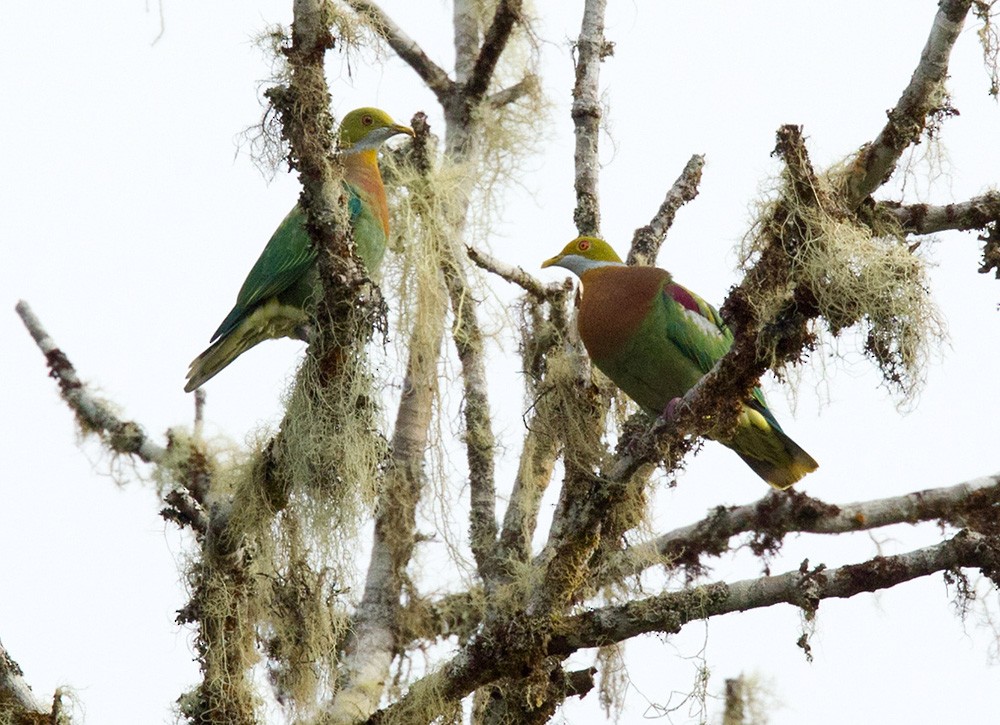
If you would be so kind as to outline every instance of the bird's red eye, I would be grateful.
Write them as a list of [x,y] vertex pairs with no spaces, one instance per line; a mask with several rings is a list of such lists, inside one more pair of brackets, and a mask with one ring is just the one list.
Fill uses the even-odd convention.
[[581,240],[578,244],[578,249],[583,252],[585,252],[590,249],[591,243],[587,240]]
[[364,115],[362,118],[363,125],[368,126],[372,125],[374,121],[373,117],[370,115]]

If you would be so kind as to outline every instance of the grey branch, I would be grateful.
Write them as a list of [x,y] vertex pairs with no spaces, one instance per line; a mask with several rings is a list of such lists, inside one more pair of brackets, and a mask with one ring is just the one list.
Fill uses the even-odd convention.
[[614,578],[636,574],[658,562],[673,568],[687,566],[699,571],[702,555],[717,556],[730,548],[730,538],[745,533],[754,533],[771,546],[777,545],[785,534],[792,532],[834,534],[873,529],[895,524],[939,521],[985,533],[995,533],[979,513],[1000,502],[1000,472],[951,486],[929,489],[898,496],[839,505],[829,504],[796,491],[772,492],[755,502],[744,506],[716,508],[700,521],[631,547],[610,560],[600,578],[603,584]]
[[470,105],[477,105],[485,95],[497,64],[507,44],[514,26],[521,18],[523,0],[499,0],[490,25],[487,30],[464,89]]
[[1000,567],[997,539],[966,530],[940,544],[893,556],[878,556],[866,562],[829,569],[822,567],[808,568],[807,561],[797,570],[779,575],[728,583],[717,583],[678,592],[669,592],[656,596],[595,610],[563,620],[549,643],[548,654],[567,655],[579,649],[608,645],[650,632],[676,633],[688,622],[729,613],[772,606],[784,602],[813,612],[823,599],[852,597],[858,594],[881,590],[937,572],[977,566],[995,580]]
[[49,335],[26,302],[22,300],[17,303],[15,310],[46,359],[50,374],[59,384],[61,395],[74,412],[83,430],[98,432],[113,451],[124,454],[135,455],[145,462],[158,463],[165,457],[166,449],[151,440],[138,423],[123,420],[116,415],[107,404],[95,397],[80,379],[70,360]]
[[917,204],[909,205],[902,205],[896,202],[880,202],[877,207],[893,215],[906,233],[919,235],[930,234],[947,230],[982,230],[988,225],[1000,221],[1000,191],[989,191],[984,194],[963,202],[944,205]]
[[926,126],[929,115],[941,109],[936,106],[940,101],[943,84],[947,76],[950,53],[960,33],[972,0],[942,0],[919,62],[908,85],[897,102],[896,106],[888,112],[888,121],[875,140],[860,149],[850,168],[847,184],[847,200],[851,206],[857,206],[889,178],[904,150],[919,139]]
[[358,14],[365,16],[375,30],[389,45],[399,57],[409,65],[435,94],[441,103],[454,92],[455,84],[444,70],[430,59],[418,43],[396,24],[378,4],[369,0],[344,0]]
[[488,388],[483,337],[476,310],[477,304],[463,267],[454,247],[449,244],[443,251],[443,273],[455,321],[452,333],[462,369],[464,398],[465,442],[469,472],[471,504],[470,517],[470,543],[481,576],[488,584],[494,578],[496,565],[495,550],[498,533],[495,509],[496,505],[494,459],[494,440],[487,392]]
[[[21,669],[0,642],[0,715],[13,716],[12,722],[22,723],[49,722],[50,709],[38,699],[25,680]],[[37,719],[31,716],[44,716]]]
[[537,91],[539,83],[537,76],[533,74],[528,74],[520,81],[499,91],[488,96],[485,100],[491,106],[498,109],[515,102],[525,95],[529,95]]
[[692,156],[681,173],[668,192],[658,210],[648,225],[639,228],[635,231],[626,263],[632,265],[654,265],[660,248],[679,208],[684,204],[693,200],[697,195],[705,160],[704,156],[696,154]]
[[574,156],[575,168],[574,186],[577,197],[577,205],[574,214],[574,220],[580,235],[595,235],[600,233],[600,207],[598,187],[599,158],[598,145],[602,112],[599,93],[599,78],[600,64],[604,58],[612,53],[612,46],[604,39],[604,21],[606,0],[586,0],[580,34],[576,47],[577,55],[573,95],[572,116],[574,122],[576,141]]
[[497,275],[508,282],[519,286],[526,292],[538,301],[542,301],[566,294],[566,283],[555,283],[545,284],[519,266],[510,265],[477,248],[470,246],[466,246],[467,253],[471,261],[482,269]]

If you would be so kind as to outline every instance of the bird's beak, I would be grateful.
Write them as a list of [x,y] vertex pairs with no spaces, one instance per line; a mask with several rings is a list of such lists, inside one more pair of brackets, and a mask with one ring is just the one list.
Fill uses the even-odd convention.
[[394,134],[403,134],[407,135],[411,137],[415,137],[414,131],[409,127],[404,125],[398,124],[393,124],[390,128],[393,130]]
[[541,268],[545,268],[553,266],[558,265],[564,255],[559,254],[546,260],[541,264]]

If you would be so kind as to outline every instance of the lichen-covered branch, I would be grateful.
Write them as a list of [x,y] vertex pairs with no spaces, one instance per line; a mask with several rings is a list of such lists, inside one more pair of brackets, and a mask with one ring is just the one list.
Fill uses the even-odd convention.
[[664,200],[648,225],[639,228],[635,231],[626,261],[630,265],[654,265],[661,245],[679,209],[682,205],[691,201],[697,196],[705,160],[704,155],[692,155],[679,176],[667,193]]
[[477,303],[466,277],[467,272],[462,266],[453,248],[446,247],[443,257],[443,271],[454,317],[453,338],[461,365],[464,396],[465,444],[469,469],[470,497],[470,543],[481,576],[488,582],[496,576],[495,548],[498,532],[495,507],[496,503],[494,463],[494,439],[488,395],[484,342],[476,309]]
[[358,13],[365,16],[375,30],[389,45],[401,59],[408,63],[441,102],[454,92],[455,84],[444,70],[430,59],[421,46],[396,24],[380,6],[371,0],[344,0],[348,5]]
[[981,230],[1000,221],[1000,192],[993,190],[963,202],[942,205],[920,204],[903,205],[896,202],[879,202],[876,207],[894,216],[905,233],[918,235],[931,234],[947,230]]
[[919,62],[908,85],[894,107],[888,113],[888,121],[875,140],[861,148],[849,168],[846,184],[846,197],[850,206],[855,207],[888,180],[905,149],[919,140],[931,115],[937,111],[943,110],[944,88],[951,51],[961,31],[972,2],[968,0],[942,0]]
[[568,294],[572,288],[563,284],[560,296],[552,296],[547,306],[548,315],[541,301],[532,298],[525,301],[525,319],[522,325],[522,359],[529,395],[535,397],[527,421],[519,464],[501,530],[499,557],[501,561],[527,562],[530,558],[532,538],[536,530],[539,506],[551,479],[561,441],[560,431],[573,411],[567,408],[567,382],[564,378],[566,373],[559,365],[550,365],[551,356],[568,338]]
[[613,52],[613,45],[604,39],[604,21],[606,0],[586,0],[580,34],[576,46],[575,83],[573,93],[572,117],[574,124],[576,141],[574,157],[575,167],[574,187],[577,198],[577,205],[574,212],[574,221],[580,235],[597,235],[600,231],[600,204],[598,188],[599,157],[598,146],[602,110],[599,93],[599,77],[600,63]]
[[[416,509],[426,484],[423,462],[428,442],[434,402],[438,384],[437,365],[443,335],[446,306],[439,290],[421,289],[417,295],[416,323],[409,338],[407,366],[392,441],[392,453],[376,512],[372,549],[362,598],[353,617],[353,625],[341,670],[342,683],[324,721],[330,723],[353,722],[366,717],[377,709],[394,655],[402,647],[399,619],[404,572],[413,554],[416,532]],[[416,135],[414,164],[423,169],[429,168],[430,160],[426,156],[429,127],[423,114],[417,114],[411,123]]]
[[51,708],[41,702],[24,679],[22,671],[0,642],[0,721],[29,725],[46,725],[53,722]]
[[973,567],[979,568],[996,583],[1000,572],[1000,542],[994,537],[963,531],[940,544],[893,556],[878,556],[866,562],[829,569],[822,566],[810,568],[806,562],[797,570],[778,575],[729,583],[717,583],[678,592],[673,592],[594,610],[561,620],[546,650],[550,654],[567,655],[579,649],[608,645],[650,632],[677,633],[688,622],[718,615],[788,603],[813,613],[824,599],[850,597],[891,587],[938,572]]
[[760,551],[772,550],[778,547],[785,535],[792,532],[803,533],[836,534],[873,529],[900,523],[915,524],[928,521],[936,521],[990,535],[1000,534],[997,520],[988,514],[1000,501],[1000,472],[947,487],[929,489],[898,496],[839,505],[829,504],[796,491],[772,492],[750,505],[714,508],[704,519],[633,546],[607,561],[599,577],[601,583],[638,573],[655,564],[698,572],[703,569],[702,556],[718,556],[729,550],[731,538],[744,533],[752,534],[751,547]]
[[[566,656],[578,650],[612,644],[649,632],[676,633],[687,623],[729,613],[788,603],[814,613],[823,599],[852,597],[862,593],[874,592],[938,572],[973,567],[979,568],[996,583],[1000,577],[1000,542],[994,537],[964,530],[941,544],[893,556],[878,556],[866,562],[829,569],[821,565],[810,568],[805,561],[799,569],[779,575],[728,583],[721,582],[596,609],[559,620],[543,642],[524,640],[518,648],[496,650],[489,643],[499,634],[486,630],[443,667],[413,684],[405,697],[377,713],[369,722],[406,722],[408,714],[417,711],[420,702],[432,698],[439,702],[456,700],[483,685],[502,677],[509,668],[520,668],[529,656]],[[509,630],[503,642],[509,643],[508,637],[528,634]]]
[[159,463],[166,454],[166,449],[152,441],[138,423],[123,420],[116,415],[109,406],[91,393],[80,379],[70,360],[49,335],[26,302],[22,300],[17,303],[15,310],[46,359],[50,377],[57,381],[63,398],[73,411],[82,430],[97,433],[111,450],[117,453],[136,456],[146,463]]

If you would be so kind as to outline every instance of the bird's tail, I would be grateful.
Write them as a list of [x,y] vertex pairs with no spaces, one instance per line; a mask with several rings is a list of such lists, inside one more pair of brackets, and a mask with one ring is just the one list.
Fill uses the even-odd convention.
[[753,470],[771,486],[780,490],[787,489],[807,474],[818,468],[818,463],[800,446],[783,431],[768,409],[753,401],[744,408],[745,421],[738,429],[732,440],[726,442]]
[[188,379],[184,389],[186,393],[195,390],[217,374],[237,358],[241,354],[266,338],[262,335],[245,334],[248,331],[237,328],[231,333],[223,336],[214,343],[191,362],[187,375]]
[[779,461],[761,459],[745,453],[737,451],[741,458],[762,478],[770,485],[775,488],[781,490],[787,489],[807,474],[818,468],[818,463],[803,449],[783,432],[776,427],[772,433],[777,436],[782,445],[784,454]]

